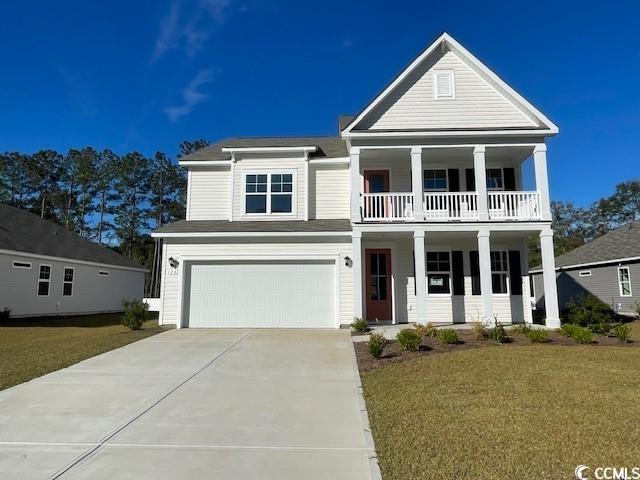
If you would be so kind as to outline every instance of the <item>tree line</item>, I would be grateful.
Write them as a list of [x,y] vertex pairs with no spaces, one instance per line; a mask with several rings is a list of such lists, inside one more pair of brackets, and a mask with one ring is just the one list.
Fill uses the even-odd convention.
[[[604,197],[585,207],[577,207],[573,202],[551,201],[554,236],[554,247],[556,256],[566,253],[610,231],[634,221],[640,220],[640,180],[633,179],[616,185],[614,193],[608,197]],[[538,241],[534,237],[530,242],[530,266],[540,265],[541,261]]]
[[[149,231],[185,217],[187,175],[185,171],[161,151],[149,158],[136,151],[120,155],[108,149],[98,151],[91,146],[62,153],[52,150],[42,150],[32,154],[10,152],[0,153],[0,202],[28,210],[44,219],[51,220],[82,236],[109,247],[149,268],[146,287],[147,296],[159,294],[160,254],[159,243],[150,238]],[[209,144],[205,139],[185,141],[180,144],[178,158]]]

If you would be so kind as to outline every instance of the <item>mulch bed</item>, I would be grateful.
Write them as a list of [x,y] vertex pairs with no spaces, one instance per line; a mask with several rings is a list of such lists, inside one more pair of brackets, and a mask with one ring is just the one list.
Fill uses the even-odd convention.
[[[383,355],[378,359],[373,358],[368,351],[367,342],[355,342],[354,345],[358,366],[361,373],[371,371],[386,365],[410,360],[430,355],[475,348],[500,347],[494,340],[477,340],[471,331],[457,330],[458,336],[461,342],[454,345],[444,345],[435,338],[423,338],[419,351],[402,351],[396,341],[388,341],[384,349]],[[634,347],[640,347],[640,342],[631,341],[623,344],[617,337],[594,334],[596,342],[584,346],[589,348],[601,346]],[[555,346],[577,346],[578,344],[571,338],[555,332],[549,332],[549,342],[536,345]],[[521,334],[511,334],[508,341],[503,345],[518,346],[533,345],[528,338]]]

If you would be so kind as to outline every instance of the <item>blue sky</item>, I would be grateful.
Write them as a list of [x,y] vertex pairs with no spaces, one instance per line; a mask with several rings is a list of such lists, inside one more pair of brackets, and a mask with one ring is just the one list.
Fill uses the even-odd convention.
[[640,160],[637,143],[640,120],[640,23],[640,1],[615,1],[615,8],[603,8],[602,2],[474,2],[330,1],[316,2],[256,0],[30,1],[4,0],[0,8],[3,27],[0,31],[0,150],[34,151],[43,148],[66,149],[88,145],[123,152],[135,149],[149,155],[159,150],[175,155],[180,140],[203,137],[214,140],[228,136],[336,134],[337,114],[357,112],[440,32],[447,31],[559,125],[562,132],[548,144],[552,198],[586,204],[613,191],[615,183],[640,176]]

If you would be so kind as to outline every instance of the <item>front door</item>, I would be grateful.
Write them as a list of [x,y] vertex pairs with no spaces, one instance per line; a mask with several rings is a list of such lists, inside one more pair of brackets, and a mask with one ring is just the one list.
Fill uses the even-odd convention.
[[373,171],[364,171],[364,193],[385,193],[389,192],[389,170],[377,170]]
[[379,320],[386,321],[392,320],[392,308],[391,253],[390,249],[366,249],[365,253],[366,261],[366,319],[369,321]]

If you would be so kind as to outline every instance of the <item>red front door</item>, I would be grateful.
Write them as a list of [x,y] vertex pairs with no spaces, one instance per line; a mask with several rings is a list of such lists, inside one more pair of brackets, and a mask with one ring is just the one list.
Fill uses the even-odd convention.
[[366,170],[363,172],[364,180],[364,193],[384,193],[389,192],[389,170]]
[[390,249],[365,249],[366,267],[366,318],[368,321],[381,320],[392,320],[391,253]]

